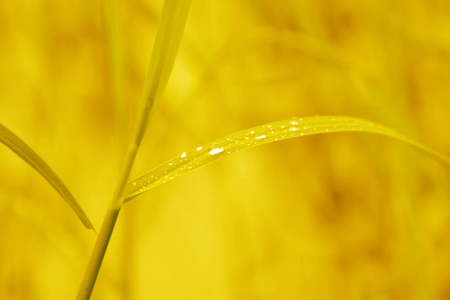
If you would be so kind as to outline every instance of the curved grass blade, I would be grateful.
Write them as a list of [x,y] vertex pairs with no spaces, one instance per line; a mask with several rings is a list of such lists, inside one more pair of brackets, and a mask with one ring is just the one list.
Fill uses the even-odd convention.
[[142,96],[142,103],[140,109],[138,123],[138,129],[134,138],[134,143],[139,145],[145,133],[148,123],[150,122],[154,104],[160,99],[164,91],[172,71],[177,53],[180,45],[189,11],[191,0],[165,0],[160,23],[155,40],[148,70],[144,85]]
[[83,223],[87,229],[95,229],[89,219],[70,192],[61,180],[49,166],[24,142],[21,139],[0,123],[0,141],[8,147],[33,168],[49,183],[53,186],[53,187],[69,205]]
[[123,200],[125,202],[151,189],[168,182],[190,171],[242,150],[248,148],[268,143],[302,136],[335,132],[353,132],[357,131],[380,134],[402,141],[420,150],[435,159],[450,169],[450,159],[422,145],[407,138],[384,126],[365,120],[356,118],[337,116],[321,116],[319,117],[295,118],[288,120],[271,123],[242,131],[220,139],[184,153],[134,180],[128,183],[126,187]]
[[189,11],[191,0],[165,0],[161,20],[157,33],[147,74],[146,81],[144,85],[144,94],[148,99],[153,98],[159,98],[164,90],[170,76],[181,41],[186,23],[187,18]]

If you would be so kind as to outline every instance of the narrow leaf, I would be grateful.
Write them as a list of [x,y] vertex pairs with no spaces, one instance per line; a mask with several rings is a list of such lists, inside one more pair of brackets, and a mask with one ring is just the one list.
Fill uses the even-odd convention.
[[183,34],[190,6],[191,0],[165,0],[163,9],[162,16],[155,41],[146,80],[144,95],[145,95],[149,98],[153,98],[161,94],[165,87],[169,78]]
[[143,175],[127,184],[124,195],[125,202],[151,189],[168,182],[188,172],[244,149],[268,143],[302,136],[335,132],[364,132],[380,134],[402,141],[420,150],[435,159],[450,169],[450,159],[424,146],[405,137],[386,127],[366,120],[348,117],[336,116],[321,116],[319,117],[295,118],[288,120],[271,123],[242,131],[220,139],[183,153],[179,156]]
[[53,186],[53,187],[69,205],[83,223],[87,229],[94,229],[92,224],[89,219],[70,192],[61,180],[49,166],[24,142],[17,136],[0,123],[0,141],[7,146],[45,178],[45,180]]
[[151,114],[154,105],[161,97],[168,82],[181,41],[183,35],[186,22],[189,11],[191,0],[165,0],[160,23],[157,33],[144,86],[142,97],[142,104],[140,110],[138,123],[138,129],[134,138],[134,144],[139,145],[144,135],[147,126],[151,118]]

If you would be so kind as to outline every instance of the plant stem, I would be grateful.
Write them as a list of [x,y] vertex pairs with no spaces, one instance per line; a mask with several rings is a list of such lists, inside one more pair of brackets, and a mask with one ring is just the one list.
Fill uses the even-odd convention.
[[[113,231],[122,206],[123,201],[121,201],[122,195],[137,153],[139,147],[140,141],[139,139],[134,139],[135,142],[130,145],[116,190],[113,196],[111,204],[106,214],[93,251],[83,280],[77,295],[77,300],[89,300],[91,295],[100,269]],[[136,131],[136,136],[140,135],[141,131],[146,130],[142,127],[144,123],[138,123]]]
[[90,299],[91,294],[93,290],[104,256],[115,225],[117,219],[120,212],[120,207],[118,208],[111,207],[108,211],[106,215],[98,236],[95,246],[93,251],[83,280],[76,299],[81,300]]
[[154,102],[152,96],[149,100],[143,99],[138,118],[132,142],[129,147],[119,179],[116,190],[112,198],[111,204],[104,219],[103,224],[95,245],[83,280],[76,299],[79,300],[89,300],[92,292],[107,248],[117,219],[121,208],[124,202],[122,198],[124,190],[145,132],[152,115],[152,110]]
[[122,170],[120,174],[119,180],[109,208],[105,217],[99,234],[86,271],[76,299],[79,300],[89,300],[92,292],[100,269],[113,231],[121,208],[123,204],[122,196],[139,148],[152,114],[151,113],[154,101],[145,101],[141,106],[137,123],[132,142],[129,147]]

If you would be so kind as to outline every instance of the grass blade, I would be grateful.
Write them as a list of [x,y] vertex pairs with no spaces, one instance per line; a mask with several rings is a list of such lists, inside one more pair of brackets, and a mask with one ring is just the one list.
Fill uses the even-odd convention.
[[95,229],[87,216],[77,202],[71,193],[62,181],[48,165],[24,142],[21,139],[0,123],[0,141],[8,147],[33,168],[49,183],[53,186],[53,187],[69,205],[83,223],[87,229]]
[[154,45],[144,88],[144,94],[149,98],[158,98],[163,91],[168,81],[183,34],[191,2],[191,0],[166,0],[164,3],[163,11],[160,23]]
[[366,120],[354,118],[338,116],[322,116],[318,117],[296,118],[283,121],[271,123],[242,131],[220,139],[184,153],[134,180],[127,184],[124,195],[124,202],[128,201],[135,197],[160,185],[168,182],[188,172],[244,149],[268,143],[302,136],[335,132],[364,132],[380,134],[402,141],[420,150],[435,159],[442,164],[450,168],[450,159],[424,146],[405,137],[386,127]]
[[191,2],[191,0],[165,0],[161,20],[157,33],[144,86],[142,97],[142,103],[139,115],[139,119],[137,123],[139,127],[134,138],[138,146],[144,135],[147,126],[151,118],[151,114],[154,104],[161,98],[170,76],[183,34]]

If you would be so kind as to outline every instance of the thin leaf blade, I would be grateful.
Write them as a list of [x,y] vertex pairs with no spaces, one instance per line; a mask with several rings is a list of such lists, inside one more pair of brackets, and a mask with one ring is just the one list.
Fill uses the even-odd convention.
[[33,168],[54,188],[73,210],[86,228],[94,230],[94,228],[91,222],[74,197],[62,181],[44,160],[20,138],[0,123],[0,141],[14,152],[28,164]]
[[179,47],[181,42],[189,11],[191,0],[165,0],[162,15],[160,23],[155,41],[144,87],[144,94],[149,98],[158,98],[162,93],[167,83],[171,73]]
[[133,139],[135,145],[139,146],[142,140],[149,122],[151,119],[154,105],[162,96],[171,74],[178,51],[183,35],[189,11],[191,0],[165,0],[161,19],[155,40],[142,94],[142,102],[137,123],[138,126]]
[[321,116],[319,117],[295,118],[288,120],[272,123],[248,129],[217,140],[186,152],[132,181],[127,184],[124,195],[124,202],[128,201],[135,197],[160,185],[169,182],[182,175],[195,169],[218,160],[224,157],[248,148],[292,138],[310,135],[337,132],[366,132],[379,134],[393,138],[406,143],[420,150],[450,169],[450,159],[428,148],[397,133],[393,130],[378,124],[365,120],[356,118],[337,116]]

